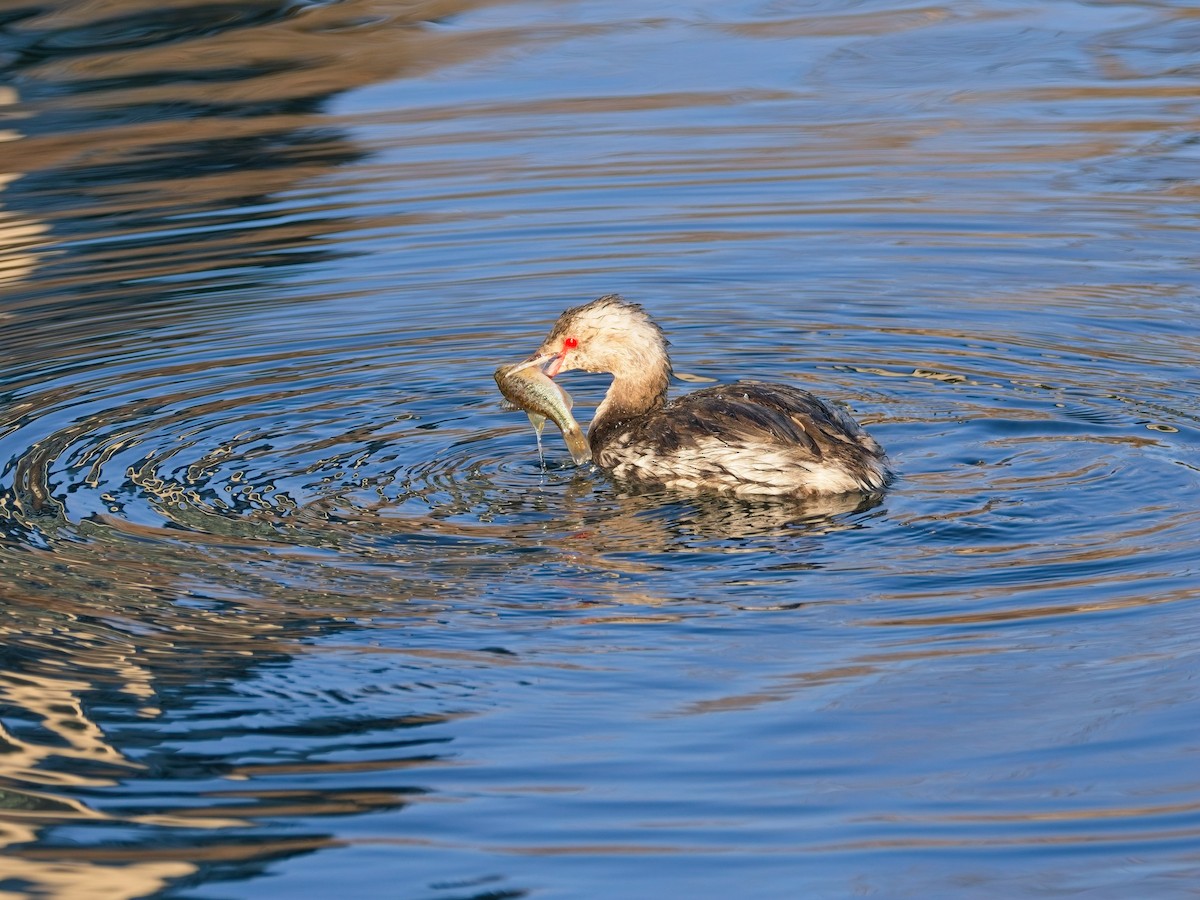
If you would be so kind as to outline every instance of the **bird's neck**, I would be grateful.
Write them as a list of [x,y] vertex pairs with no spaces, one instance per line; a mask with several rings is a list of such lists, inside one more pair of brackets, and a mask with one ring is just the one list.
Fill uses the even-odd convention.
[[669,381],[669,368],[665,367],[643,372],[615,376],[603,400],[596,410],[589,428],[589,437],[593,448],[600,446],[623,429],[626,424],[660,409],[665,405]]

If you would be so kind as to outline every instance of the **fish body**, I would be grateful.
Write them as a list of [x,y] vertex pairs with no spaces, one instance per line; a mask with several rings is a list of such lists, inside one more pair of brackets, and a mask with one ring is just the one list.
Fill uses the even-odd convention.
[[575,464],[581,465],[591,460],[591,449],[586,436],[571,412],[573,404],[569,394],[550,378],[537,366],[525,363],[499,367],[495,372],[495,380],[500,391],[507,400],[526,412],[539,438],[546,420],[552,421],[560,429]]

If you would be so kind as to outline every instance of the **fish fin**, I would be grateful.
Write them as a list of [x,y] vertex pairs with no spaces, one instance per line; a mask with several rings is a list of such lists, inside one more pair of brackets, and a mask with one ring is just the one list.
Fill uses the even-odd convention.
[[540,445],[540,437],[547,420],[546,416],[533,412],[526,411],[528,418],[539,438],[539,447]]

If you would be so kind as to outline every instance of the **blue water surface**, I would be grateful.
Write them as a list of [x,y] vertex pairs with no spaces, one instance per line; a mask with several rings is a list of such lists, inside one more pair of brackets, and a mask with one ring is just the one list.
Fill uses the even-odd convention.
[[[0,736],[0,894],[35,897],[416,897],[1190,897],[1200,883],[1197,659],[1200,297],[1200,21],[1187,3],[1061,0],[704,2],[274,2],[202,4],[49,1],[0,7]],[[491,371],[534,350],[561,309],[615,291],[645,304],[670,336],[678,392],[746,376],[795,383],[848,407],[888,449],[899,479],[878,503],[752,503],[634,488],[571,462],[558,435],[547,435],[544,464],[525,416],[502,408]],[[584,420],[607,387],[603,375],[564,375]]]

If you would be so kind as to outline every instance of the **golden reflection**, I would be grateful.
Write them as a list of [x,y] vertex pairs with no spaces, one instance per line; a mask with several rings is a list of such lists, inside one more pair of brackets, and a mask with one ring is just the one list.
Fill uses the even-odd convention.
[[[187,595],[179,583],[185,572],[197,580],[205,570],[194,549],[86,539],[79,532],[52,551],[27,546],[17,553],[0,544],[0,562],[7,580],[0,588],[0,608],[6,616],[0,639],[28,662],[27,668],[0,670],[0,854],[0,874],[34,884],[40,897],[102,896],[117,899],[150,895],[195,872],[202,860],[238,860],[272,852],[302,852],[328,843],[322,836],[247,847],[235,838],[225,842],[158,847],[141,845],[128,851],[107,846],[63,849],[40,846],[42,832],[57,825],[113,823],[154,829],[219,830],[244,827],[257,816],[254,809],[188,807],[127,816],[92,808],[77,792],[118,791],[125,780],[143,777],[144,767],[117,747],[88,708],[89,698],[101,690],[121,692],[136,704],[136,713],[145,719],[160,716],[157,697],[163,688],[193,682],[200,664],[207,677],[238,670],[253,659],[299,649],[281,621],[289,615],[316,627],[301,598],[276,582],[280,603],[256,604],[248,581],[243,586],[240,614],[231,616],[218,609],[175,603],[169,597]],[[12,520],[54,535],[68,524],[45,510],[39,519]],[[367,803],[368,797],[353,797],[347,803]]]
[[92,686],[82,681],[0,671],[0,706],[20,711],[37,721],[54,739],[49,743],[18,736],[0,721],[0,854],[4,855],[0,876],[29,882],[37,886],[37,895],[50,898],[106,897],[115,900],[144,896],[164,888],[170,881],[193,873],[197,866],[183,861],[150,862],[142,860],[119,869],[71,859],[40,860],[28,858],[22,845],[34,843],[43,827],[73,822],[110,820],[108,816],[71,797],[17,787],[28,783],[69,788],[112,786],[115,778],[64,771],[50,761],[64,758],[132,771],[140,768],[108,743],[100,727],[86,715],[80,695]]
[[[37,250],[46,244],[44,237],[49,229],[45,223],[6,211],[0,202],[0,284],[10,284],[26,280],[35,270],[38,264]],[[13,87],[0,85],[0,108],[15,106],[20,99]],[[0,128],[0,146],[5,146],[21,139],[23,135],[14,128]],[[6,186],[23,174],[18,171],[0,172],[0,199]],[[9,316],[5,313],[0,313],[0,322]]]
[[87,861],[52,859],[41,860],[9,855],[0,864],[0,876],[15,882],[27,882],[36,886],[36,893],[20,894],[0,891],[0,898],[6,900],[34,896],[48,900],[80,900],[84,898],[103,898],[107,900],[125,900],[153,895],[166,888],[173,881],[195,873],[199,867],[188,863],[176,862],[133,861],[119,867]]
[[0,701],[9,707],[22,710],[39,721],[42,727],[57,738],[54,744],[40,744],[17,738],[0,723],[0,740],[6,744],[6,752],[0,755],[0,777],[20,782],[50,785],[94,786],[115,784],[114,779],[92,776],[82,776],[60,772],[46,766],[47,760],[55,757],[102,763],[127,769],[140,768],[107,743],[101,730],[84,712],[80,694],[92,688],[87,682],[0,671]]
[[[57,849],[37,846],[43,829],[75,823],[121,823],[155,828],[210,829],[242,828],[262,812],[251,805],[243,811],[232,807],[181,808],[173,811],[120,816],[97,810],[71,794],[82,789],[118,788],[123,780],[138,776],[145,768],[115,747],[96,720],[87,712],[86,696],[104,686],[115,687],[141,701],[140,715],[154,718],[160,711],[150,702],[156,694],[152,658],[157,654],[195,654],[218,645],[237,659],[239,642],[255,641],[256,623],[227,617],[211,630],[201,624],[210,614],[203,610],[184,610],[161,645],[152,637],[159,629],[148,606],[138,646],[98,640],[98,635],[71,623],[74,616],[64,613],[67,603],[42,595],[22,630],[4,635],[5,643],[48,654],[36,662],[41,672],[0,670],[0,708],[7,712],[0,731],[0,876],[36,884],[37,895],[65,900],[96,895],[117,900],[150,895],[197,871],[199,862],[251,858],[265,852],[301,852],[329,844],[322,836],[247,847],[236,841],[199,846],[122,849],[108,847]],[[93,587],[79,611],[91,618],[104,612],[105,600],[85,566],[75,572]],[[64,663],[64,653],[73,671],[96,673],[96,681],[53,674],[45,670]],[[0,596],[9,615],[21,616],[27,597]],[[330,815],[341,805],[367,804],[373,796],[354,794],[330,806]],[[110,610],[112,617],[123,618],[128,610],[122,606]],[[131,581],[122,588],[123,597],[137,590]],[[198,622],[183,620],[190,613]]]

